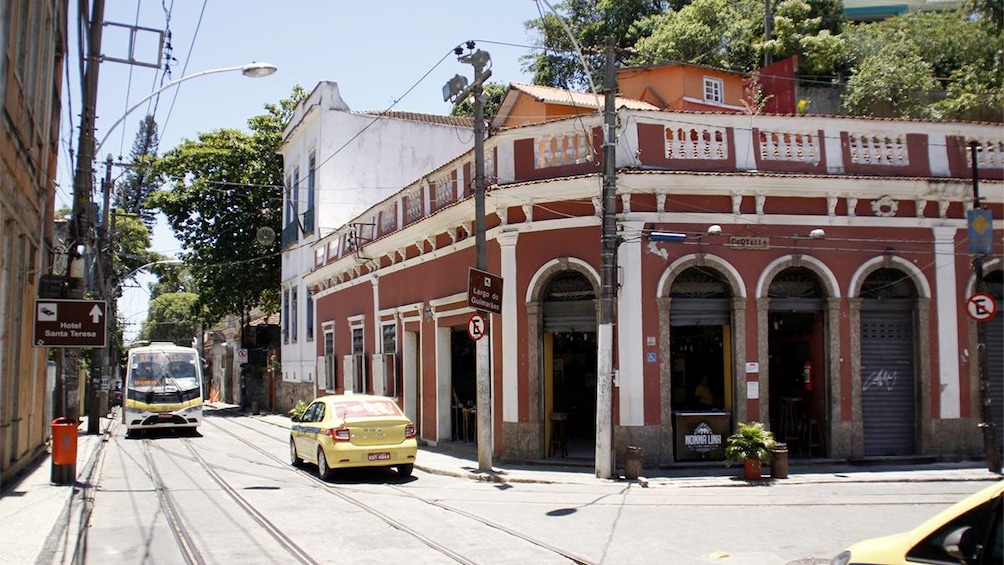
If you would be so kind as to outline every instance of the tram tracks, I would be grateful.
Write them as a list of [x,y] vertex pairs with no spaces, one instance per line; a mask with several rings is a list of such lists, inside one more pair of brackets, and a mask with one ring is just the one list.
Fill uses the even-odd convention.
[[[207,476],[248,516],[264,531],[296,562],[306,565],[319,565],[313,558],[243,496],[220,475],[215,466],[208,462],[198,451],[190,438],[181,438],[190,456],[182,454],[175,455],[197,463],[201,471]],[[204,565],[209,562],[199,549],[191,533],[191,526],[184,520],[177,501],[165,482],[153,454],[153,444],[149,438],[144,438],[142,451],[161,507],[185,563],[191,565]]]
[[[378,518],[395,529],[405,533],[454,562],[469,565],[477,565],[480,561],[464,555],[459,551],[439,542],[403,521],[367,502],[340,489],[334,489],[331,484],[307,471],[300,474],[326,493],[352,505]],[[554,546],[475,514],[454,508],[448,505],[427,499],[397,486],[390,485],[391,490],[398,496],[403,497],[471,521],[565,559],[577,565],[592,565],[591,561],[583,557]],[[209,417],[202,421],[211,425],[272,461],[276,461],[288,466],[288,462],[268,451],[257,444],[228,429]],[[279,438],[241,422],[229,418],[228,423],[248,430],[276,441],[285,442],[285,438]]]

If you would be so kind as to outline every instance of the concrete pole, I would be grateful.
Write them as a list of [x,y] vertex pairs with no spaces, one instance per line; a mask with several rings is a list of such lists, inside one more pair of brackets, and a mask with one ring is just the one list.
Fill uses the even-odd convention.
[[[492,405],[490,361],[490,313],[481,312],[486,321],[485,333],[476,343],[476,383],[477,395],[476,402],[478,433],[478,456],[479,470],[491,472],[493,461]],[[472,98],[475,115],[474,119],[475,179],[474,185],[476,268],[482,271],[487,271],[486,246],[484,136],[485,135],[484,108],[485,96],[483,92],[482,69],[476,68],[476,79],[473,85]]]
[[600,478],[614,478],[613,419],[613,394],[615,373],[613,367],[615,302],[616,298],[616,254],[618,243],[616,220],[616,120],[615,98],[617,90],[613,38],[608,36],[606,43],[606,55],[604,81],[604,115],[605,133],[603,144],[602,228],[601,239],[601,290],[597,345],[597,393],[595,463],[595,475]]

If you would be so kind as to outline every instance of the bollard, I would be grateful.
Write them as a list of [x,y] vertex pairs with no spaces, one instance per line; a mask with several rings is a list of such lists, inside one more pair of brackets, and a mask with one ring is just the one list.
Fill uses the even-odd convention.
[[641,474],[643,466],[643,457],[642,448],[635,446],[629,446],[626,448],[625,461],[625,478],[628,480],[636,480]]
[[788,478],[788,451],[786,443],[776,443],[772,450],[771,471],[771,477],[777,479],[784,479]]
[[258,415],[261,413],[260,412],[257,401],[253,401],[251,404],[251,409],[252,415]]

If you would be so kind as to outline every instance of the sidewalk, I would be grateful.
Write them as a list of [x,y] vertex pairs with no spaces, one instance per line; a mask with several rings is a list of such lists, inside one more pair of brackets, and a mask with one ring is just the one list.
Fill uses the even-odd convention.
[[[855,464],[842,460],[806,460],[794,459],[789,462],[788,479],[770,479],[768,467],[764,468],[764,478],[759,484],[784,485],[814,483],[961,481],[995,481],[1003,477],[989,472],[982,461],[916,463],[906,460],[892,460]],[[444,444],[437,446],[421,445],[414,468],[429,473],[503,483],[548,483],[593,484],[623,480],[623,468],[615,470],[621,474],[617,479],[597,479],[591,461],[575,461],[564,464],[556,459],[522,464],[493,460],[492,471],[480,471],[476,446],[468,444]],[[726,467],[723,462],[644,470],[639,482],[644,486],[652,488],[679,488],[745,486],[751,484],[742,478],[742,466]],[[248,417],[289,429],[291,420],[285,414],[264,414]],[[237,406],[217,404],[215,409],[240,410]]]
[[[3,526],[4,543],[0,545],[0,563],[62,564],[74,562],[81,528],[87,527],[101,468],[102,446],[119,425],[117,420],[102,418],[100,435],[86,435],[87,423],[84,418],[79,425],[76,484],[56,485],[51,483],[51,457],[43,457],[12,482],[4,485],[0,497],[0,522]],[[1000,481],[1000,476],[988,472],[981,461],[950,463],[853,465],[843,461],[801,462],[797,459],[790,462],[788,479],[765,479],[757,484],[777,486],[817,483],[970,481]],[[624,479],[601,479],[596,477],[591,464],[564,465],[552,460],[535,464],[515,464],[493,460],[492,471],[480,471],[474,446],[445,444],[440,446],[421,446],[415,467],[424,472],[476,480],[505,483],[606,484]],[[727,469],[723,464],[663,469],[645,469],[638,481],[643,487],[658,488],[741,487],[751,484],[740,478],[742,470],[738,465]],[[250,418],[287,429],[291,426],[289,417],[279,414],[244,415]],[[206,406],[207,413],[217,410],[241,411],[238,406],[211,403]]]

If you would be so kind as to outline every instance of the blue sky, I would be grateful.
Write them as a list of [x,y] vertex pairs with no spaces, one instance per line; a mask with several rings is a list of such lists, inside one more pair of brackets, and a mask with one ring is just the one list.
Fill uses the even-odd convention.
[[[276,64],[278,72],[267,78],[249,79],[234,71],[191,79],[161,93],[155,114],[161,131],[161,152],[201,132],[222,128],[246,129],[246,119],[263,112],[263,104],[286,98],[295,84],[310,91],[320,80],[336,81],[349,108],[360,111],[385,109],[447,115],[452,107],[442,100],[442,85],[457,73],[470,77],[474,67],[458,62],[451,49],[471,39],[492,56],[492,82],[530,82],[530,76],[520,71],[520,57],[534,52],[523,23],[548,10],[547,3],[530,0],[384,0],[380,1],[296,0],[106,0],[105,22],[171,31],[171,77],[162,80],[163,71],[106,60],[100,68],[96,128],[96,140],[109,136],[100,153],[128,157],[138,122],[147,111],[144,104],[113,130],[108,130],[128,109],[165,83],[206,70],[237,66],[253,61]],[[79,63],[76,33],[76,0],[70,5],[70,49],[67,56],[68,80],[63,100],[62,134],[56,207],[71,205],[73,164],[69,158],[69,146],[77,147],[80,108]],[[145,316],[149,297],[143,289],[127,289],[119,303],[121,315],[127,317],[126,337],[134,336]],[[130,39],[122,26],[105,27],[102,52],[108,58],[127,59]],[[160,224],[154,232],[154,250],[173,257],[179,249],[168,228]],[[152,32],[137,35],[135,59],[155,62],[157,46]],[[124,170],[115,168],[112,175],[119,176]],[[171,10],[169,24],[164,7]]]

